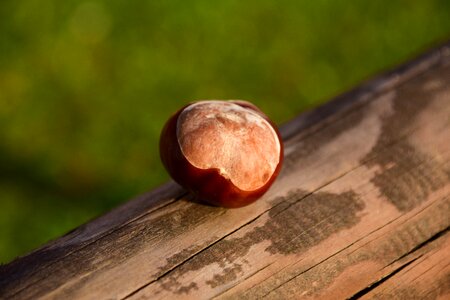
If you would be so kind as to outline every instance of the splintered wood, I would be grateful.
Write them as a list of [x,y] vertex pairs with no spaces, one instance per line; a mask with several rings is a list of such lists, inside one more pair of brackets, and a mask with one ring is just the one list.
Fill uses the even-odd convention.
[[278,180],[265,196],[252,205],[238,209],[225,209],[192,202],[183,190],[172,182],[137,198],[27,255],[0,267],[0,299],[172,299],[176,298],[269,299],[299,298],[310,299],[374,298],[391,299],[450,299],[450,45],[445,45],[393,71],[367,83],[310,113],[304,114],[281,127],[285,148],[285,163]]

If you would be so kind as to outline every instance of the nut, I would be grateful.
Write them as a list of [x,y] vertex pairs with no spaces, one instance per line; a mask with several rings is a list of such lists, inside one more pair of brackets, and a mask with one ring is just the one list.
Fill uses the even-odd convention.
[[277,127],[254,105],[246,101],[236,100],[234,101],[201,101],[189,104],[181,109],[169,119],[162,131],[160,141],[160,156],[165,167],[175,181],[198,196],[199,199],[215,205],[226,207],[240,207],[249,204],[257,199],[265,193],[274,181],[280,170],[283,158],[283,147]]

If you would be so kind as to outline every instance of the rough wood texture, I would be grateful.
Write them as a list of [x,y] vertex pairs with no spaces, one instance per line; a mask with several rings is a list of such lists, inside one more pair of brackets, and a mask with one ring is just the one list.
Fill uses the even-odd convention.
[[57,299],[84,298],[88,299],[231,298],[344,298],[450,298],[450,43],[369,82],[310,113],[303,114],[281,128],[285,144],[285,164],[279,178],[267,194],[254,204],[243,208],[228,210],[191,202],[177,185],[170,183],[137,198],[56,240],[26,256],[0,267],[0,298],[15,299],[35,299],[39,297]]

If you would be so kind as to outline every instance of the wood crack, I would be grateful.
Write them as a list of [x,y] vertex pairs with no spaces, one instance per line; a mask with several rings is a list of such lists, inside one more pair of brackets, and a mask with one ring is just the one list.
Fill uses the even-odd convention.
[[383,268],[383,269],[388,267],[399,261],[418,250],[422,248],[428,244],[432,242],[446,234],[450,231],[450,226],[438,232],[426,240],[421,243],[417,245],[409,251],[405,253],[391,262]]
[[390,273],[376,281],[371,283],[370,285],[351,296],[346,299],[351,300],[359,299],[360,298],[374,289],[404,269],[411,264],[421,257],[422,257],[423,254],[422,254],[396,269]]

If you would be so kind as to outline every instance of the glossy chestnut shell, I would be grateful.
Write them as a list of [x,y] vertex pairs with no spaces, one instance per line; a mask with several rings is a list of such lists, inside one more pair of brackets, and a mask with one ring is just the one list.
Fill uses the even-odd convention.
[[262,196],[270,187],[280,171],[283,159],[283,145],[277,128],[262,111],[250,102],[238,100],[228,101],[201,101],[188,104],[175,113],[166,123],[161,133],[160,142],[160,154],[163,164],[173,179],[182,186],[193,193],[200,200],[214,205],[231,208],[240,207],[250,204]]

